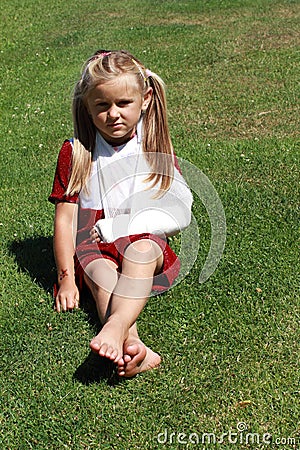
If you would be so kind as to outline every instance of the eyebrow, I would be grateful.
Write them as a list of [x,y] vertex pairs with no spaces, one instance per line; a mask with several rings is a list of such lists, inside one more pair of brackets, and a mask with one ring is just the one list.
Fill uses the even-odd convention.
[[[117,103],[125,101],[134,101],[134,98],[132,97],[121,97],[117,99],[114,99],[116,103]],[[97,97],[99,98],[95,98],[94,101],[95,103],[99,102],[106,103],[110,103],[110,101],[104,97]]]

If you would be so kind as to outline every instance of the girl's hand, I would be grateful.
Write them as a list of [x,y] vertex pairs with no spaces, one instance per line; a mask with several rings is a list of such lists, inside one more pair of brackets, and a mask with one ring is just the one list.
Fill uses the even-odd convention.
[[95,228],[92,228],[90,232],[90,235],[92,242],[101,242],[101,240],[97,231]]
[[61,281],[55,301],[55,308],[57,312],[61,312],[71,311],[74,309],[78,309],[79,305],[79,292],[74,280],[70,280],[66,278],[62,281]]

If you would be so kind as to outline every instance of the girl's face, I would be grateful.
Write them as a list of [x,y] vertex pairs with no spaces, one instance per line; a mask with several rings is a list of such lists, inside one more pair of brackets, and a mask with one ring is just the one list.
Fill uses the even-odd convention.
[[87,107],[94,124],[104,139],[112,145],[121,145],[130,139],[134,133],[142,111],[146,109],[151,99],[153,89],[149,87],[144,96],[142,95],[134,75],[128,74],[118,76],[115,80],[100,84],[91,90],[87,99]]

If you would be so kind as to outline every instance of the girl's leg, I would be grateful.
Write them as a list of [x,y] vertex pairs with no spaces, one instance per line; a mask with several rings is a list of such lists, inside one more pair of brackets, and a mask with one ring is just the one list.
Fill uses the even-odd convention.
[[[118,281],[118,275],[115,263],[107,259],[97,259],[88,265],[85,272],[85,282],[91,291],[96,304],[99,318],[102,324],[105,323],[109,314],[109,306],[112,293]],[[161,360],[160,356],[144,345],[139,337],[136,322],[130,327],[128,338],[124,341],[123,351],[124,357],[118,368],[118,372],[120,376],[132,377],[138,373],[145,371],[158,366]],[[98,354],[100,349],[97,336],[90,343],[91,349]]]
[[153,281],[153,275],[161,268],[163,261],[163,256],[160,247],[154,241],[142,239],[128,246],[125,252],[122,267],[122,272],[116,284],[111,298],[109,316],[102,329],[98,335],[92,341],[94,347],[99,349],[99,354],[115,362],[120,362],[119,366],[123,368],[124,362],[122,359],[124,342],[128,339],[130,328],[135,324],[136,320],[143,309],[146,303],[152,287]]
[[96,304],[98,314],[101,324],[105,323],[109,315],[109,306],[112,292],[113,292],[118,281],[117,265],[109,259],[100,258],[102,259],[97,259],[88,264],[85,270],[84,279],[91,292]]
[[[110,302],[112,293],[114,290],[119,278],[116,264],[112,261],[104,258],[93,261],[86,266],[84,277],[85,281],[91,292],[96,304],[99,319],[102,325],[106,322],[110,312]],[[137,342],[139,339],[136,323],[130,328],[131,342]],[[91,344],[91,348],[98,353],[99,351],[97,340],[92,340]]]

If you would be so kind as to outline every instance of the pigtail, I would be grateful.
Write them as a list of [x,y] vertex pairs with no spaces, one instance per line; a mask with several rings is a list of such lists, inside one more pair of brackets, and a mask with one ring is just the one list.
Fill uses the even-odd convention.
[[146,70],[148,76],[147,80],[147,84],[153,88],[153,94],[150,103],[145,113],[143,124],[143,148],[144,152],[152,171],[145,181],[152,182],[152,186],[157,185],[160,181],[158,196],[160,196],[169,189],[172,182],[174,171],[174,163],[173,150],[169,130],[167,112],[167,105],[164,81],[156,74]]
[[92,154],[95,143],[96,135],[96,131],[89,115],[82,96],[82,83],[80,80],[75,87],[73,99],[72,110],[74,129],[74,134],[72,158],[72,170],[71,175],[66,193],[68,195],[72,195],[82,189],[86,189],[87,182],[90,174],[92,158]]

